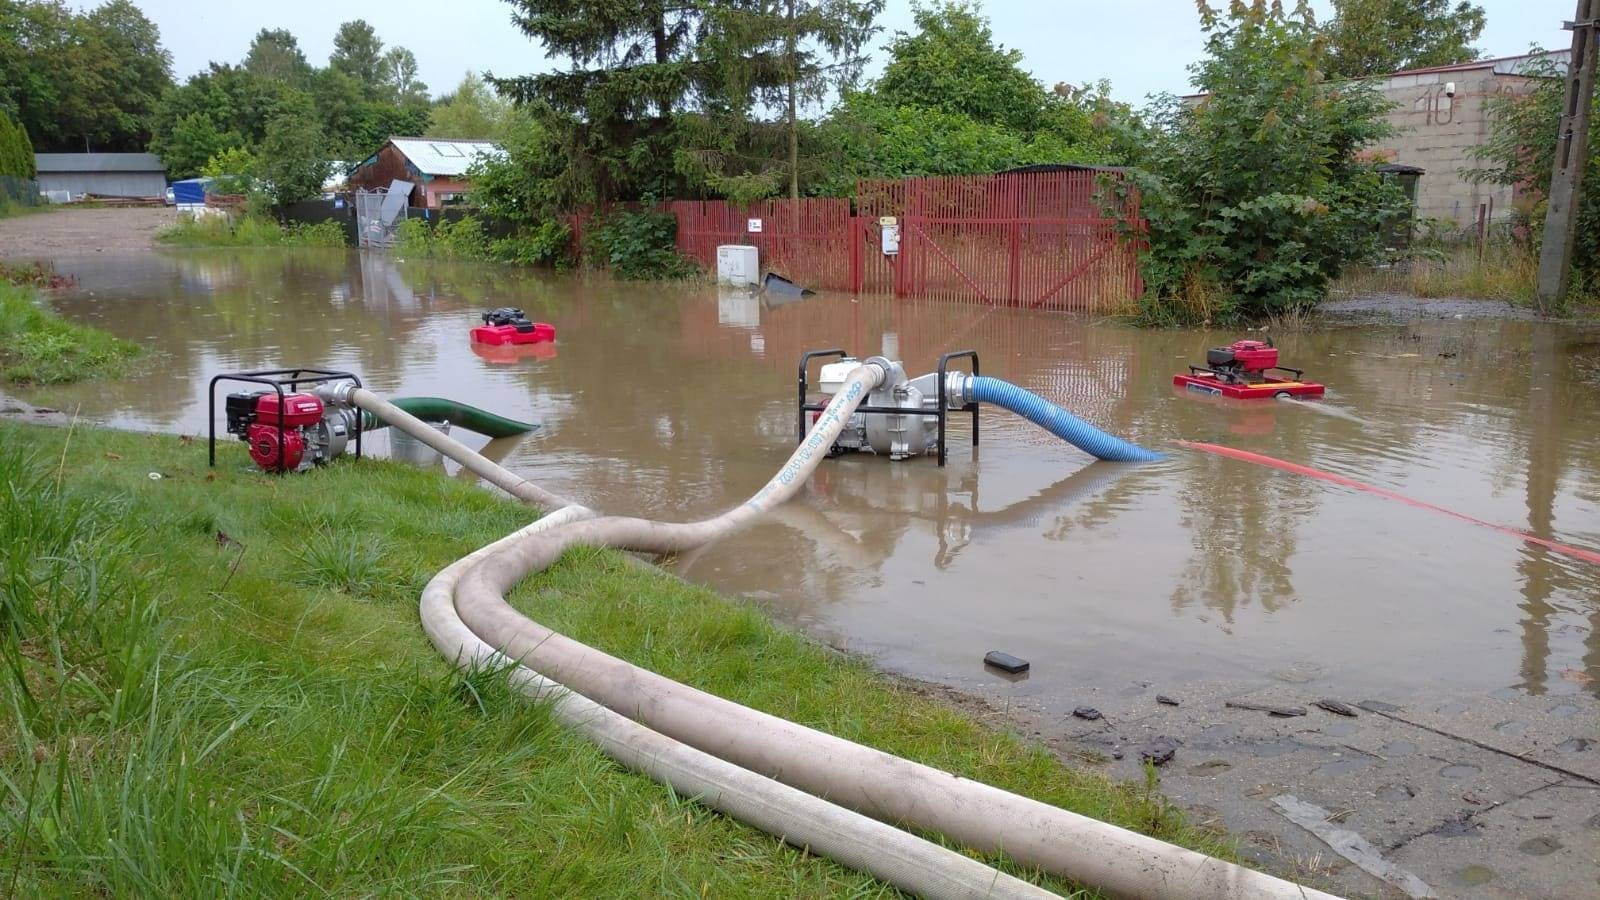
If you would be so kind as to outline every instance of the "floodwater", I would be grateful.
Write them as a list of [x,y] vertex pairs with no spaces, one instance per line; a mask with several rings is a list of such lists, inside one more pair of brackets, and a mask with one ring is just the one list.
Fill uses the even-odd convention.
[[[1114,433],[1171,453],[1164,462],[1136,467],[1100,464],[1000,410],[985,410],[979,448],[962,417],[953,417],[949,465],[859,456],[826,461],[799,500],[743,534],[670,563],[679,572],[898,672],[966,687],[994,682],[980,660],[995,648],[1032,661],[1029,694],[1067,697],[1077,685],[1182,684],[1190,680],[1311,672],[1351,696],[1507,691],[1529,695],[1600,694],[1600,567],[1471,523],[1321,481],[1175,448],[1173,440],[1216,442],[1327,470],[1492,522],[1592,550],[1600,547],[1600,333],[1538,322],[1453,319],[1352,327],[1279,337],[1284,360],[1331,386],[1324,404],[1216,402],[1174,392],[1170,375],[1235,334],[1136,330],[1081,318],[830,295],[774,306],[705,286],[629,285],[476,266],[430,266],[369,254],[256,252],[57,259],[79,284],[55,303],[60,312],[157,349],[162,362],[134,381],[28,392],[23,398],[129,428],[205,434],[207,379],[222,371],[294,365],[352,369],[383,394],[450,396],[544,426],[522,442],[489,448],[526,477],[604,511],[683,520],[713,513],[745,499],[777,469],[795,442],[795,363],[803,350],[835,346],[904,359],[911,374],[930,371],[941,351],[976,348],[984,372],[1027,386]],[[559,329],[554,352],[487,358],[470,348],[466,333],[482,308],[515,304]]]

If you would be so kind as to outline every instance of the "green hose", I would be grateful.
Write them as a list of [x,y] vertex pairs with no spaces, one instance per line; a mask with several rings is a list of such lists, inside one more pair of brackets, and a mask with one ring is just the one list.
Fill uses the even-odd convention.
[[[393,398],[391,402],[409,414],[426,421],[446,421],[456,427],[463,428],[493,438],[509,437],[529,433],[540,426],[503,417],[469,405],[448,399],[429,397],[406,398]],[[389,424],[377,419],[370,412],[362,411],[362,429],[369,430],[385,427]]]

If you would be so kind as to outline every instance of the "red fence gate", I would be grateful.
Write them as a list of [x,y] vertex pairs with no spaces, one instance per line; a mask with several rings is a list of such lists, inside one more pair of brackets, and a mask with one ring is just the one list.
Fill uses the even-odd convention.
[[[908,179],[896,182],[863,182],[857,189],[858,211],[876,227],[880,217],[894,216],[900,228],[900,253],[888,263],[896,296],[977,301],[995,305],[1105,312],[1128,304],[1142,292],[1135,247],[1121,235],[1122,223],[1138,224],[1137,196],[1118,197],[1104,179],[1120,178],[1119,174],[1096,169]],[[858,289],[873,290],[881,280],[864,258]]]
[[[1078,169],[858,182],[855,198],[809,198],[737,204],[726,201],[674,201],[665,206],[677,219],[677,248],[709,270],[715,270],[717,246],[728,244],[756,245],[763,267],[810,287],[905,297],[979,302],[987,305],[1097,312],[1126,308],[1142,291],[1135,246],[1120,233],[1124,224],[1140,226],[1137,192],[1114,193],[1109,182],[1122,177],[1115,170]],[[882,230],[891,219],[900,232],[899,254],[883,253]],[[583,219],[574,217],[575,233]]]

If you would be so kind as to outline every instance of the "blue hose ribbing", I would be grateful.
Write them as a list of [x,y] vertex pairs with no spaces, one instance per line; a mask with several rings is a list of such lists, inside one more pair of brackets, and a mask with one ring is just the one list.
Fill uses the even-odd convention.
[[1033,393],[1003,380],[981,376],[972,376],[967,379],[964,394],[971,400],[995,404],[1029,420],[1049,432],[1101,460],[1124,462],[1158,461],[1162,456],[1102,431]]

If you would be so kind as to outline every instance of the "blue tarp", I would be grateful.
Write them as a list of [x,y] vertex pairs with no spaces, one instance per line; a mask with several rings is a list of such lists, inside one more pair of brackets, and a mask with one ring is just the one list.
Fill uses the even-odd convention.
[[207,177],[190,179],[175,182],[171,185],[174,195],[175,204],[203,204],[212,179]]

